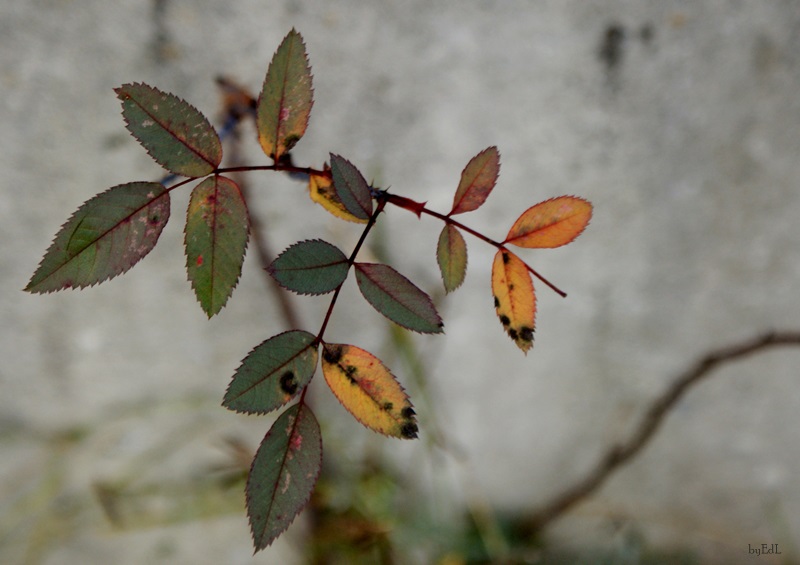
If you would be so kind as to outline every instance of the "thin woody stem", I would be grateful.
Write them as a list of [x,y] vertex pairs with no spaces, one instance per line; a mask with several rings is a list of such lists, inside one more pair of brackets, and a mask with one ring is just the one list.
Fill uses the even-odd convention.
[[541,281],[563,298],[567,298],[567,293],[561,290],[554,285],[526,263],[522,262],[530,273]]
[[611,445],[592,468],[580,479],[557,494],[522,524],[522,534],[529,535],[536,534],[577,504],[593,494],[615,473],[630,461],[649,444],[668,416],[683,397],[694,385],[708,377],[719,367],[749,356],[779,347],[800,345],[800,331],[776,331],[758,335],[740,342],[706,353],[675,378],[662,394],[653,400],[638,424],[625,440]]
[[219,168],[215,170],[215,173],[241,172],[265,170],[277,171],[310,175],[315,175],[330,176],[330,171],[325,171],[316,169],[309,167],[300,167],[279,163],[271,165],[262,165],[240,166]]
[[[348,266],[348,272],[354,263],[358,253],[363,245],[367,236],[376,222],[378,216],[383,210],[386,204],[387,200],[383,198],[377,199],[377,205],[374,211],[370,217],[362,233],[347,262]],[[343,280],[335,290],[330,303],[321,327],[316,338],[316,342],[321,342],[325,331],[344,282]]]
[[[504,243],[496,241],[450,217],[427,208],[422,204],[411,201],[410,200],[384,191],[380,191],[380,196],[388,202],[392,203],[417,214],[417,215],[424,214],[434,217],[446,223],[454,226],[476,237],[501,250],[506,250]],[[523,262],[529,272],[563,298],[567,296],[565,292],[561,290],[535,270],[526,263]]]

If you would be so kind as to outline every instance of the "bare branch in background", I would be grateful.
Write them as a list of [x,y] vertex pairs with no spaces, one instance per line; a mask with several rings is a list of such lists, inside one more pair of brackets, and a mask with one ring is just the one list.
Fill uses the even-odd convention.
[[800,346],[800,332],[770,332],[733,345],[718,349],[703,356],[675,379],[672,385],[661,395],[655,399],[645,413],[641,421],[627,441],[611,446],[586,476],[556,495],[526,520],[522,528],[527,535],[536,534],[571,508],[597,491],[606,481],[612,475],[629,462],[648,444],[670,412],[691,387],[710,375],[713,371],[721,366],[778,346]]

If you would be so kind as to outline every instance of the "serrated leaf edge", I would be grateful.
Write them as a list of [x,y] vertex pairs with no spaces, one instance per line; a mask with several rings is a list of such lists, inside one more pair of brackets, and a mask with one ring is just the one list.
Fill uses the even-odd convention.
[[[244,261],[249,245],[251,233],[251,226],[249,213],[246,213],[244,219],[246,227],[245,234],[245,242],[242,254],[242,259],[239,264],[237,274],[226,297],[213,312],[206,311],[199,298],[195,281],[191,279],[188,272],[189,264],[189,258],[187,254],[187,240],[188,234],[184,226],[184,251],[187,261],[187,280],[190,284],[196,299],[209,319],[218,314],[227,304],[238,284],[241,279]],[[219,175],[218,179],[224,179],[233,183],[240,195],[241,199],[246,211],[247,211],[247,204],[239,186],[234,180]],[[207,180],[203,179],[195,188]],[[189,210],[187,206],[187,226],[188,224],[188,214]],[[213,293],[213,284],[212,286],[212,295]],[[189,205],[191,207],[191,199]]]
[[[556,249],[574,242],[585,230],[589,225],[593,217],[594,206],[592,204],[588,199],[573,195],[561,195],[546,199],[529,207],[518,216],[517,220],[514,221],[505,239],[502,243],[503,245],[507,244],[514,245],[517,247],[527,249]],[[509,235],[514,226],[520,218],[533,208],[562,198],[568,198],[581,201],[589,205],[590,209],[589,218],[584,226],[567,242],[555,247],[527,247],[515,244],[513,240],[509,239]],[[514,240],[519,238],[518,235]]]
[[[305,508],[308,504],[313,493],[321,471],[323,455],[323,449],[321,431],[317,420],[313,413],[307,405],[298,403],[287,409],[287,411],[291,409],[295,406],[299,406],[298,413],[303,409],[308,410],[309,414],[313,420],[318,430],[319,442],[320,461],[316,468],[316,472],[312,482],[312,486],[309,490],[307,495],[298,506],[298,510],[287,523],[284,528],[274,533],[274,536],[265,543],[260,544],[256,543],[256,533],[250,515],[250,504],[251,498],[249,490],[246,485],[245,490],[246,498],[245,502],[250,529],[255,548],[256,553],[268,547],[284,533],[294,522],[297,517]],[[252,474],[256,458],[254,455],[249,469],[248,478],[248,486],[249,484],[249,478]],[[297,425],[297,413],[292,424],[292,432],[290,437],[294,435]],[[273,428],[274,424],[267,433],[259,446],[259,450]],[[288,451],[288,448],[284,453],[284,458],[281,465],[281,469],[283,469]]]
[[[304,330],[291,329],[274,335],[255,346],[244,357],[234,372],[234,374],[223,396],[222,406],[227,409],[238,414],[257,415],[263,415],[268,414],[277,410],[284,406],[301,392],[303,388],[298,388],[297,393],[281,405],[271,410],[260,410],[256,411],[250,410],[242,410],[228,405],[225,400],[236,376],[249,357],[259,348],[269,341],[282,335],[295,332],[300,332],[305,333],[314,337],[314,341],[291,357],[287,362],[271,373],[272,374],[276,373],[300,355],[307,349],[318,348],[318,344],[315,345],[316,337]],[[247,391],[251,390],[263,382],[264,378],[256,384],[247,389]],[[236,396],[236,398],[240,398],[243,393]],[[306,386],[310,384],[310,379]],[[313,379],[313,373],[311,378]]]
[[[447,216],[473,211],[482,206],[496,185],[500,172],[501,167],[500,156],[497,146],[489,146],[470,159],[466,166],[462,170],[461,176],[452,207]],[[464,175],[469,167],[477,160],[491,151],[496,155],[497,167],[497,171],[491,187],[487,190],[483,200],[474,207],[466,210],[456,210],[469,192],[469,189],[465,189],[464,193],[458,201],[456,199],[464,181]],[[486,166],[485,164],[474,176],[473,180],[470,184],[474,184],[474,178],[477,178],[482,173]]]
[[[32,281],[41,268],[47,256],[53,248],[59,235],[71,221],[75,218],[82,208],[97,198],[117,188],[132,184],[147,184],[154,185],[161,189],[165,188],[160,183],[148,181],[132,181],[132,182],[115,185],[83,202],[64,223],[60,226],[30,279],[23,291],[35,294],[48,294],[65,290],[79,290],[90,288],[127,273],[143,259],[154,249],[163,230],[167,225],[171,212],[171,203],[169,190],[165,190],[162,194],[147,203],[133,212],[129,217],[134,215],[161,198],[167,198],[169,213],[167,219],[164,223],[153,247],[129,267],[117,273],[108,275],[104,278],[89,284],[70,285],[65,287],[46,290],[35,290],[31,288]],[[90,246],[86,246],[66,263],[62,264],[59,268],[48,275],[48,278],[65,266]],[[112,230],[106,230],[95,242],[102,238]],[[38,282],[36,286],[42,283]]]
[[[395,436],[374,428],[365,423],[363,420],[351,411],[329,385],[331,392],[340,404],[357,422],[370,431],[374,432],[389,438],[398,439],[417,439],[416,433],[412,436]],[[371,353],[363,349],[356,346],[344,344],[323,343],[323,349],[327,346],[350,347],[364,351],[377,360],[388,373],[399,387],[408,402],[408,408],[413,408],[410,398],[402,384],[396,376],[383,361]],[[409,418],[416,428],[417,424],[415,415]],[[368,393],[364,391],[370,399],[378,405]],[[323,369],[323,378],[328,382]],[[401,421],[393,417],[400,425]],[[363,391],[360,385],[356,385]],[[324,359],[323,355],[319,356]]]
[[[447,288],[446,284],[444,285],[446,293],[448,294],[453,292],[462,286],[464,282],[466,277],[466,273],[469,265],[469,257],[467,247],[465,241],[465,255],[464,276],[462,276],[461,280],[456,286],[451,289]],[[437,252],[436,250],[437,263],[439,266],[441,272],[441,264],[438,241],[437,242]],[[463,242],[463,236],[456,226],[451,227],[461,236]],[[442,233],[448,228],[451,224],[445,224]],[[444,282],[444,274],[442,273],[443,284]],[[441,233],[440,236],[441,239]]]
[[[314,99],[313,76],[307,51],[307,47],[304,39],[300,33],[293,27],[281,42],[272,57],[258,98],[256,104],[256,123],[258,124],[258,113],[269,73],[277,53],[283,45],[289,40],[290,36],[294,36],[298,37],[302,48],[303,58],[310,83],[309,90],[310,98],[310,102],[307,115],[300,136],[291,145],[287,147],[284,139],[284,147],[280,147],[280,135],[281,125],[286,121],[280,117],[280,108],[283,108],[283,102],[286,90],[286,81],[284,76],[281,92],[281,98],[279,104],[279,114],[276,127],[274,143],[275,151],[267,156],[277,162],[281,156],[288,153],[305,133],[307,129],[310,118],[310,114],[314,104]],[[287,47],[291,49],[291,44]],[[287,57],[291,57],[291,52]]]
[[[354,264],[358,272],[364,273],[357,268],[361,265],[379,265],[384,266],[392,270],[398,276],[403,279],[425,296],[432,307],[437,320],[439,331],[424,331],[411,328],[388,317],[376,307],[372,303],[364,294],[360,284],[357,283],[362,294],[369,304],[379,313],[387,319],[401,327],[413,332],[423,334],[432,334],[443,333],[443,322],[429,295],[420,289],[409,279],[390,266],[385,264],[360,262]],[[417,317],[421,317],[410,308],[395,298],[394,300],[410,312],[414,313]],[[389,294],[381,286],[374,282],[371,278],[367,277],[369,280],[387,294]]]
[[[371,194],[365,204],[358,199],[356,194],[351,188],[351,183],[345,181],[347,192],[351,195],[358,209],[354,211],[347,207],[347,204],[338,192],[334,178],[333,169],[334,164],[337,160],[342,162],[345,167],[349,167],[353,170],[369,189],[369,185],[360,170],[351,162],[340,155],[330,153],[332,185],[342,203],[347,211],[357,218],[367,221],[374,211]],[[356,211],[363,214],[363,217],[356,214]]]
[[133,83],[126,83],[114,89],[121,103],[125,101],[122,95],[127,95],[128,99],[134,100],[139,107],[144,111],[160,126],[166,130],[167,128],[151,114],[138,102],[125,92],[121,92],[124,88],[130,86],[145,87],[157,93],[177,100],[198,114],[205,122],[217,140],[220,158],[218,163],[214,163],[210,161],[202,154],[184,140],[177,136],[172,135],[201,160],[210,166],[210,171],[199,175],[186,175],[185,172],[177,171],[169,168],[164,164],[150,150],[130,129],[131,123],[126,116],[123,109],[122,115],[127,129],[153,160],[165,169],[175,174],[189,178],[199,178],[211,174],[220,165],[222,157],[222,145],[216,130],[206,116],[198,109],[193,105],[184,99],[174,94],[162,90],[142,82],[135,82]]
[[[297,295],[306,296],[323,296],[331,292],[335,291],[335,288],[328,291],[315,293],[316,292],[301,292],[290,288],[286,286],[279,280],[275,276],[273,266],[277,260],[292,248],[303,243],[316,242],[321,242],[327,244],[341,252],[341,250],[336,246],[320,238],[316,238],[312,239],[308,239],[297,242],[284,249],[266,269],[275,282],[282,288]],[[348,272],[340,285],[344,283],[349,273],[349,267]],[[342,253],[345,259],[343,263],[347,263],[347,257]],[[339,263],[333,263],[328,265],[334,265]]]

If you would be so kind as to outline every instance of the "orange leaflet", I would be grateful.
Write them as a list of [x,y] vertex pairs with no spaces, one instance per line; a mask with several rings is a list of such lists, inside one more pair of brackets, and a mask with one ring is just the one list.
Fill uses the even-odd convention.
[[533,334],[535,327],[535,319],[536,305],[534,289],[530,275],[524,262],[514,254],[503,248],[495,255],[492,270],[492,289],[497,315],[507,333],[520,349],[526,353],[533,346]]
[[517,220],[509,231],[507,237],[503,243],[509,243],[520,247],[531,248],[555,248],[571,242],[583,231],[590,221],[592,214],[592,204],[582,198],[571,196],[561,196],[537,204],[525,211]]
[[367,427],[384,435],[407,439],[417,438],[418,429],[415,418],[415,412],[405,392],[386,366],[377,358],[368,352],[352,345],[324,344],[322,359],[323,374],[331,390],[345,408],[360,422]]
[[448,216],[474,210],[482,205],[494,187],[498,178],[500,165],[498,147],[491,146],[472,158],[462,172],[461,179],[454,198],[453,206]]

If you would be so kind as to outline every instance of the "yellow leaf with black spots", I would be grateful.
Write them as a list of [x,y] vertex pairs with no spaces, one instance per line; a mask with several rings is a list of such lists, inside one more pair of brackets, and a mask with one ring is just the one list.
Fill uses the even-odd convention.
[[533,334],[535,327],[536,302],[533,284],[525,263],[518,257],[506,249],[502,247],[495,256],[492,269],[492,290],[494,298],[494,303],[498,317],[508,335],[525,354],[533,346]]
[[340,402],[360,423],[376,432],[389,436],[407,439],[417,438],[418,429],[415,417],[415,412],[406,393],[387,367],[377,358],[368,352],[352,345],[334,344],[323,345],[322,362],[323,375],[331,390]]

